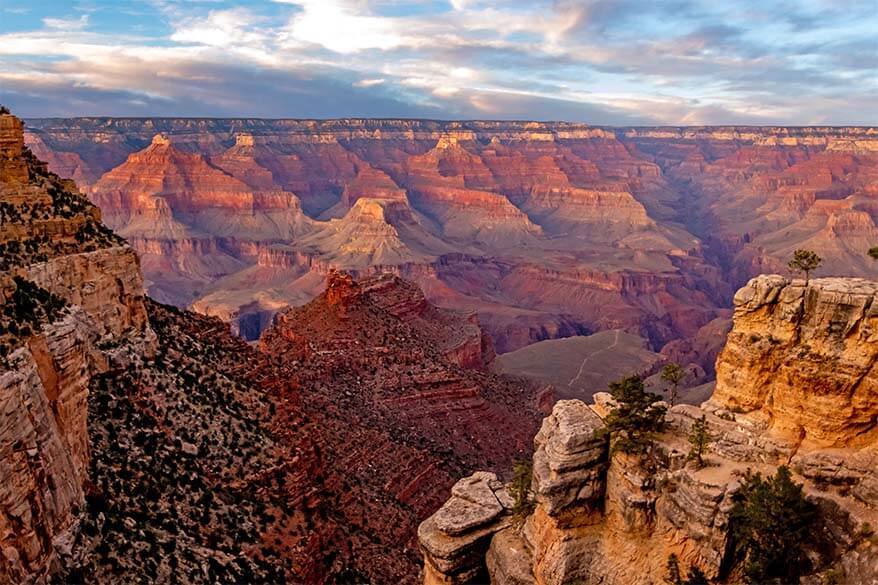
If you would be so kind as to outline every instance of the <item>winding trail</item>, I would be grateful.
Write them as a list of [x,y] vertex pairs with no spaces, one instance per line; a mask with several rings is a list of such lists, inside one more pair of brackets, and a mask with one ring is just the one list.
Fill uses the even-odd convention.
[[604,348],[600,349],[585,357],[580,366],[577,375],[568,382],[568,387],[573,388],[573,384],[578,381],[582,374],[587,361],[596,355],[614,348],[618,345],[621,330],[616,329],[615,332],[614,340],[612,344]]

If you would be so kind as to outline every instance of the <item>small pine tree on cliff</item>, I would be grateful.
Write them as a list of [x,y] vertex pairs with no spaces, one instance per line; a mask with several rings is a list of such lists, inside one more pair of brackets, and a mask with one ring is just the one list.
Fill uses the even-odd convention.
[[657,404],[662,399],[656,394],[645,391],[642,379],[637,374],[609,384],[610,391],[618,406],[610,412],[605,421],[607,430],[613,435],[613,451],[621,451],[628,454],[645,455],[651,446],[653,434],[659,432],[664,428],[666,406]]
[[810,250],[798,249],[794,253],[793,258],[788,262],[788,267],[791,272],[798,273],[800,272],[805,274],[805,283],[808,284],[809,280],[810,272],[819,267],[822,263],[822,258],[814,252]]
[[814,526],[818,518],[817,507],[805,499],[801,484],[794,483],[789,469],[781,465],[773,477],[765,479],[759,474],[748,474],[742,486],[733,498],[734,503],[730,517],[730,524],[735,553],[739,561],[744,562],[744,572],[750,583],[797,583],[800,576],[806,573],[809,567],[806,546],[814,542],[815,536]]
[[707,445],[711,442],[712,438],[709,432],[706,420],[706,415],[702,415],[700,419],[697,419],[693,425],[688,439],[691,446],[690,452],[687,460],[694,461],[697,469],[704,468],[704,456]]
[[670,406],[674,406],[677,399],[679,386],[686,374],[685,370],[678,364],[673,362],[665,365],[662,370],[661,375],[661,379],[668,384],[668,394]]
[[513,500],[513,514],[522,519],[533,511],[534,505],[531,495],[532,473],[533,475],[532,462],[528,460],[519,460],[515,462],[513,469],[513,478],[510,489]]
[[868,255],[874,260],[878,260],[878,246],[873,246],[875,247],[871,247],[868,251]]
[[667,585],[682,585],[682,578],[677,555],[672,553],[668,558],[667,563],[667,573],[665,579]]
[[679,565],[679,560],[677,555],[672,553],[668,558],[667,565],[667,573],[665,579],[666,585],[709,585],[707,578],[701,569],[694,565],[690,567],[687,578],[684,580],[682,577]]

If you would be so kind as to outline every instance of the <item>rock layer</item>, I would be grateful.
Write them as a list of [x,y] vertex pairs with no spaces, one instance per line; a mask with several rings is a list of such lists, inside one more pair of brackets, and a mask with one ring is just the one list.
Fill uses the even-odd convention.
[[78,534],[90,459],[86,399],[91,376],[114,365],[121,346],[134,347],[148,355],[155,340],[146,318],[143,284],[135,254],[99,223],[100,212],[75,191],[75,186],[50,173],[25,148],[21,121],[4,113],[0,117],[0,202],[3,208],[0,235],[0,297],[3,307],[3,330],[0,334],[0,478],[0,582],[42,582],[65,561]]
[[875,365],[878,358],[878,283],[858,279],[814,279],[807,283],[778,276],[762,276],[752,280],[735,295],[734,325],[717,363],[717,388],[712,401],[728,409],[742,410],[758,420],[766,421],[771,432],[809,447],[858,447],[873,443],[878,439],[878,372]]
[[[326,269],[347,269],[361,274],[389,269],[419,283],[432,302],[451,308],[476,309],[502,353],[534,341],[577,333],[619,328],[648,338],[654,352],[670,342],[697,343],[698,330],[721,315],[735,289],[757,273],[782,269],[795,247],[814,248],[826,259],[822,274],[878,275],[866,252],[878,236],[874,198],[878,152],[875,128],[778,127],[598,128],[580,124],[521,122],[446,122],[399,120],[278,120],[88,119],[33,121],[29,142],[46,154],[54,168],[87,181],[86,189],[141,254],[150,292],[158,299],[244,321],[259,332],[267,314],[288,305],[299,305],[318,294]],[[695,363],[711,373],[712,348]],[[490,270],[472,273],[473,261]]]

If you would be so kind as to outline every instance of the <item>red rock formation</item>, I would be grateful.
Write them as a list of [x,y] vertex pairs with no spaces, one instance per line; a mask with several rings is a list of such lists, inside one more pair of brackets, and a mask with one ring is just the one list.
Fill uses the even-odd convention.
[[348,545],[339,553],[358,571],[377,582],[411,578],[416,572],[415,528],[422,517],[441,500],[456,469],[471,469],[481,461],[500,472],[509,469],[514,458],[527,451],[526,435],[535,428],[538,404],[535,389],[457,365],[482,366],[491,356],[481,350],[482,339],[477,325],[464,316],[432,307],[414,286],[391,275],[356,281],[345,275],[331,274],[325,293],[305,306],[281,314],[259,343],[263,351],[280,359],[284,369],[298,378],[305,410],[320,422],[327,491],[339,500],[335,512],[340,523],[347,527]]

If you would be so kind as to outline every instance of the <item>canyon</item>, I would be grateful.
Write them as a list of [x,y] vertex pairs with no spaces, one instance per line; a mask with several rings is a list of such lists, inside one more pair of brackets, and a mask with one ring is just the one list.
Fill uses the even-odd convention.
[[[139,257],[129,244],[101,223],[102,211],[25,148],[22,121],[6,113],[0,114],[0,263],[0,478],[0,583],[148,581],[155,582],[414,582],[420,565],[416,536],[417,523],[437,507],[457,476],[487,465],[499,473],[530,452],[530,438],[552,398],[550,390],[488,372],[495,350],[474,312],[434,307],[417,286],[389,273],[356,280],[349,274],[328,271],[324,290],[307,304],[281,311],[257,347],[242,340],[220,319],[163,305],[147,297]],[[169,156],[160,139],[146,158]],[[249,202],[261,209],[276,209],[275,203],[257,198]],[[160,204],[148,220],[162,230]],[[216,187],[235,200],[243,191]]]
[[[865,128],[772,128],[608,129],[569,124],[482,122],[77,119],[23,122],[4,112],[0,118],[0,475],[0,583],[137,581],[167,582],[638,583],[662,583],[669,554],[720,582],[741,582],[729,553],[731,505],[749,469],[767,474],[786,464],[818,510],[827,547],[811,551],[812,583],[840,574],[851,583],[870,583],[878,569],[878,543],[867,528],[878,523],[875,281],[824,274],[873,275],[867,254],[875,181],[875,132]],[[622,349],[618,365],[652,379],[668,359],[684,363],[700,385],[669,410],[646,459],[613,451],[605,420],[618,404],[603,385],[616,374],[589,360]],[[784,264],[790,246],[813,246],[827,262],[810,282],[754,272]],[[533,509],[520,515],[508,481],[522,461],[532,461]],[[705,468],[687,461],[687,436],[702,416],[711,432]],[[542,369],[543,383],[496,373],[498,361],[516,375],[566,354],[579,363]],[[591,339],[553,340],[594,331]]]
[[723,328],[733,291],[757,273],[782,272],[794,248],[814,248],[825,260],[818,274],[878,277],[878,267],[865,253],[878,239],[874,201],[878,184],[878,129],[862,127],[752,127],[608,128],[574,123],[342,119],[323,120],[75,118],[27,120],[27,142],[57,173],[74,178],[85,193],[103,209],[105,219],[140,255],[149,294],[156,299],[222,318],[247,339],[257,339],[276,313],[316,297],[332,269],[363,276],[390,271],[418,284],[432,303],[449,309],[474,310],[502,354],[541,340],[619,329],[646,339],[650,350],[686,360],[711,373],[717,348],[704,348],[702,341]]

